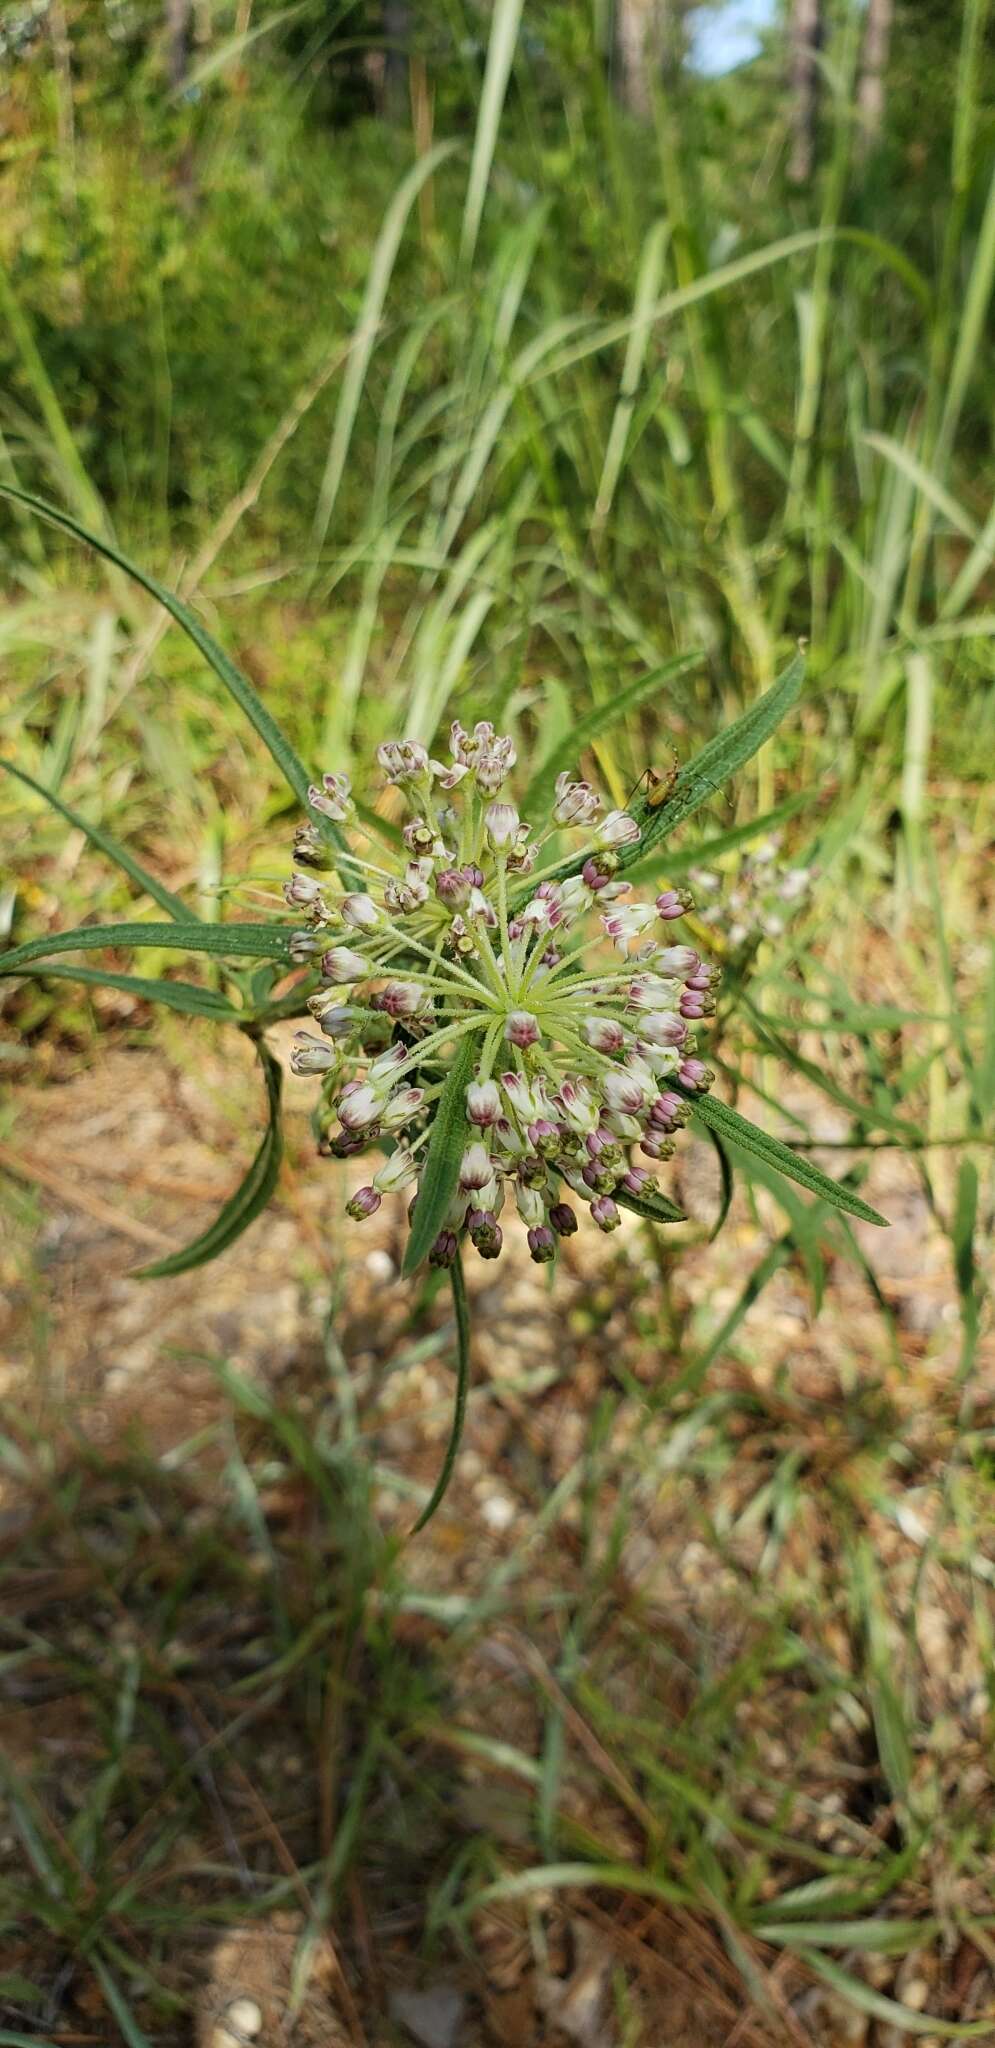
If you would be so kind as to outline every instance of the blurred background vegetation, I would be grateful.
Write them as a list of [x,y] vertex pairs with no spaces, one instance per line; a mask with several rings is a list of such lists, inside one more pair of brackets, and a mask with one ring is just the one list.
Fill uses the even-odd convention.
[[[0,2043],[34,2039],[184,2041],[193,1992],[180,1936],[289,1906],[303,1915],[295,1997],[334,1915],[367,1970],[366,1885],[396,1913],[372,1947],[516,1940],[582,1860],[627,1904],[606,2041],[661,2048],[631,1943],[680,1957],[698,1990],[688,2041],[894,2041],[990,2030],[995,1794],[972,1743],[992,1685],[992,1439],[983,1378],[995,1069],[991,862],[995,755],[995,19],[988,0],[524,0],[17,0],[0,19],[0,477],[59,502],[182,592],[239,659],[307,762],[366,776],[377,741],[483,715],[511,725],[528,770],[625,684],[693,648],[701,661],[595,743],[591,763],[620,803],[651,760],[691,754],[808,643],[804,705],[674,857],[674,874],[708,862],[700,901],[728,971],[715,1044],[724,1081],[803,1148],[814,1129],[894,1220],[915,1213],[914,1278],[940,1244],[945,1306],[927,1325],[848,1225],[746,1173],[731,1255],[695,1244],[685,1286],[669,1253],[631,1254],[569,1297],[570,1359],[525,1360],[507,1398],[513,1434],[494,1451],[519,1517],[496,1558],[466,1497],[468,1579],[451,1522],[433,1569],[401,1561],[377,1485],[409,1515],[411,1441],[365,1473],[380,1414],[374,1335],[341,1332],[288,1388],[222,1371],[225,1410],[188,1443],[107,1456],[77,1436],[65,1389],[10,1423],[0,1462],[31,1508],[12,1530],[14,1702],[68,1697],[93,1723],[78,1774],[49,1757],[12,1801],[13,1864],[3,1863]],[[276,902],[291,817],[273,769],[188,644],[127,581],[9,507],[0,519],[0,761],[16,763],[215,917]],[[43,1381],[54,1341],[39,1188],[59,1188],[47,1118],[89,1062],[148,1043],[148,1010],[52,976],[4,997],[3,1069],[49,1095],[3,1111],[0,1155],[31,1368]],[[128,887],[76,829],[2,776],[3,932],[14,941],[121,910]],[[730,1651],[709,1610],[675,1649],[619,1563],[664,1504],[706,1588],[736,1579],[750,1634]],[[939,1594],[972,1649],[971,1735],[942,1696],[921,1598],[943,1572]],[[256,1766],[241,1718],[256,1687],[309,1775],[302,1817]],[[531,1640],[518,1669],[535,1719],[513,1734],[482,1707],[495,1616]],[[385,1326],[383,1371],[415,1389],[448,1336],[427,1300]],[[790,1282],[831,1337],[811,1387],[759,1312]],[[236,1802],[238,1845],[174,1723],[172,1639],[185,1616],[184,1711]],[[282,1196],[343,1317],[349,1252],[313,1225],[291,1177]],[[501,1808],[450,1807],[448,1742],[499,1777]],[[242,1070],[209,1084],[221,1156],[246,1144]],[[542,1430],[561,1385],[579,1432],[575,1463],[560,1471]],[[200,1064],[189,1033],[166,1020],[160,1045],[187,1080]],[[253,1669],[216,1609],[251,1616]],[[106,1652],[124,1608],[140,1621],[140,1643]],[[490,2006],[482,2040],[532,2040],[521,2013],[503,2036]],[[314,1385],[338,1417],[312,1445]],[[83,1585],[94,1619],[82,1648],[71,1611]],[[534,1558],[563,1542],[531,1607]],[[804,881],[781,896],[769,855]],[[55,1605],[24,1623],[23,1590]],[[581,1805],[616,1801],[603,1828]],[[290,1163],[314,1174],[303,1134]]]

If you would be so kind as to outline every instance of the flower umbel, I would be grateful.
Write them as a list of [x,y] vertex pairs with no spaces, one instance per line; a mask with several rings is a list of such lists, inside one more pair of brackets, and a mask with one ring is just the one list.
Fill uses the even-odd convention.
[[[668,1158],[693,1096],[708,1088],[713,1077],[697,1053],[693,1026],[713,1013],[717,974],[690,945],[668,943],[670,926],[691,904],[685,891],[668,890],[653,901],[631,902],[618,853],[638,841],[639,827],[627,811],[603,814],[590,785],[559,776],[551,815],[534,828],[498,793],[516,761],[513,745],[482,720],[471,734],[454,724],[448,768],[414,740],[390,741],[378,748],[379,763],[409,808],[398,851],[349,848],[343,884],[327,869],[315,880],[319,844],[312,822],[298,831],[294,856],[313,872],[295,871],[284,892],[306,927],[292,937],[293,958],[319,964],[325,987],[308,1000],[321,1036],[299,1032],[290,1063],[296,1073],[321,1075],[320,1151],[343,1159],[386,1141],[389,1155],[347,1205],[355,1220],[374,1214],[384,1193],[416,1183],[455,1048],[470,1038],[474,1062],[466,1093],[467,1143],[450,1206],[430,1254],[434,1264],[452,1264],[465,1240],[486,1260],[498,1257],[504,1237],[498,1219],[510,1195],[537,1264],[555,1260],[559,1242],[578,1228],[569,1192],[603,1233],[620,1223],[617,1199],[653,1193],[648,1164]],[[329,774],[309,790],[311,809],[347,826],[356,821],[347,778]],[[546,843],[561,832],[575,841],[570,857],[539,866]]]

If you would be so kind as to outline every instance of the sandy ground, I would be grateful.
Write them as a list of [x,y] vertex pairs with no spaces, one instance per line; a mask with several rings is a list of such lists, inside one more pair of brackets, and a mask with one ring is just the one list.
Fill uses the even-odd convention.
[[[568,1245],[554,1293],[516,1245],[496,1264],[471,1266],[475,1376],[457,1482],[442,1514],[403,1560],[412,1630],[476,1609],[477,1623],[447,1667],[458,1730],[536,1755],[559,1647],[554,1601],[583,1574],[584,1469],[600,1472],[599,1526],[626,1500],[615,1570],[620,1602],[672,1649],[673,1691],[662,1705],[679,1721],[703,1679],[735,1671],[769,1604],[844,1674],[861,1660],[839,1558],[841,1498],[875,1561],[885,1651],[899,1660],[913,1619],[917,1744],[909,1766],[922,1799],[955,1817],[964,1801],[995,1819],[982,1617],[995,1629],[995,1532],[974,1504],[968,1468],[952,1514],[948,1463],[957,1438],[959,1329],[949,1254],[913,1167],[896,1152],[878,1152],[864,1190],[893,1226],[853,1233],[868,1267],[830,1253],[821,1309],[797,1258],[774,1275],[697,1391],[671,1408],[658,1399],[726,1313],[784,1224],[772,1201],[738,1198],[717,1244],[702,1243],[718,1194],[710,1149],[688,1145],[676,1181],[692,1219],[663,1265],[634,1220],[609,1241],[584,1231]],[[357,1227],[341,1217],[344,1169],[314,1161],[306,1120],[312,1085],[288,1079],[288,1154],[275,1206],[216,1264],[169,1282],[137,1279],[134,1268],[203,1229],[251,1153],[259,1110],[248,1054],[198,1056],[195,1032],[151,1050],[113,1047],[26,1087],[0,1153],[9,1195],[4,1254],[3,1395],[18,1441],[49,1442],[62,1465],[87,1444],[109,1459],[134,1442],[164,1466],[232,1410],[217,1361],[320,1426],[339,1427],[344,1374],[375,1475],[374,1508],[382,1526],[403,1531],[433,1481],[447,1432],[451,1386],[445,1293],[417,1316],[399,1279],[400,1205]],[[612,1977],[625,1970],[649,2048],[705,2048],[790,2040],[897,2047],[905,2033],[850,2009],[796,1966],[765,1955],[775,2012],[747,2011],[740,1978],[714,1931],[633,1897],[615,1907],[604,1895],[575,1906],[541,1898],[544,1952],[535,1950],[536,1916],[516,1907],[477,1917],[473,1965],[395,1979],[374,2022],[343,1992],[336,1950],[320,1946],[295,2031],[287,2032],[288,1982],[300,1928],[293,1912],[206,1945],[196,2040],[206,2048],[249,2042],[421,2041],[429,2048],[572,2041],[584,2048],[626,2048]],[[744,1802],[753,1822],[793,1826],[811,1844],[845,1853],[895,1820],[868,1726],[865,1660],[861,1685],[816,1729],[791,1671],[767,1673],[736,1711],[748,1722],[757,1778]],[[995,1980],[980,1949],[942,1937],[910,1957],[856,1957],[863,1979],[906,2006],[964,2018],[995,2009]],[[452,1762],[470,1825],[501,1831],[494,1780],[455,1746]],[[4,1716],[4,1749],[28,1771],[65,1732],[26,1716],[13,1698]],[[600,1775],[597,1828],[619,1857],[639,1858],[641,1821]],[[647,1678],[627,1636],[608,1665],[614,1700],[637,1713]],[[972,1385],[971,1443],[987,1441],[995,1392],[995,1356],[988,1345]],[[591,1798],[591,1730],[566,1700],[567,1743],[578,1754],[577,1811]],[[987,1912],[991,1873],[967,1865],[954,1881],[960,1908]],[[937,1909],[921,1873],[893,1908],[915,1916]],[[842,1132],[830,1105],[812,1099],[813,1128],[826,1140]],[[590,1466],[593,1418],[617,1393],[607,1437]],[[791,1475],[791,1512],[779,1520],[773,1473]],[[6,1517],[17,1521],[18,1486],[9,1481]],[[795,1786],[786,1816],[778,1791],[786,1775]],[[332,1351],[319,1334],[332,1306]]]

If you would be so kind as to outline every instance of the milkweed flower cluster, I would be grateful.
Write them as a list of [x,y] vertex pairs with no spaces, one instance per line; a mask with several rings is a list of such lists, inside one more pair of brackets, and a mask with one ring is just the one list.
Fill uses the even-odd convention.
[[[560,774],[549,813],[535,829],[501,792],[516,759],[513,743],[483,720],[469,732],[453,724],[448,765],[411,739],[383,744],[377,760],[407,807],[400,843],[335,850],[311,820],[296,833],[294,872],[283,893],[303,925],[291,939],[294,959],[318,964],[324,986],[307,1001],[318,1032],[298,1032],[290,1061],[295,1072],[322,1076],[318,1148],[346,1159],[386,1142],[387,1156],[346,1206],[356,1220],[372,1215],[388,1191],[416,1187],[438,1103],[463,1040],[473,1045],[465,1096],[466,1138],[453,1200],[429,1255],[436,1265],[452,1264],[466,1239],[485,1260],[497,1257],[512,1207],[522,1221],[533,1261],[545,1264],[578,1225],[575,1200],[604,1233],[620,1222],[619,1201],[653,1192],[653,1165],[668,1158],[694,1097],[714,1078],[697,1053],[694,1027],[713,1012],[717,974],[690,945],[671,943],[668,927],[691,906],[687,892],[668,888],[651,901],[635,901],[621,871],[623,855],[639,841],[640,826],[627,810],[607,810],[589,783]],[[347,777],[330,774],[308,792],[310,811],[343,827],[357,822]]]

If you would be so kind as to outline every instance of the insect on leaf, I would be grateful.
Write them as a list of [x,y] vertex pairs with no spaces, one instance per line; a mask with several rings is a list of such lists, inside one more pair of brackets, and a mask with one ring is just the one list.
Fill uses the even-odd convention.
[[720,784],[738,772],[768,740],[799,697],[805,672],[804,657],[799,653],[769,690],[738,719],[710,741],[679,775],[675,789],[668,801],[655,810],[643,802],[632,809],[641,827],[641,841],[623,851],[620,864],[624,868],[635,866],[665,837],[713,795]]

